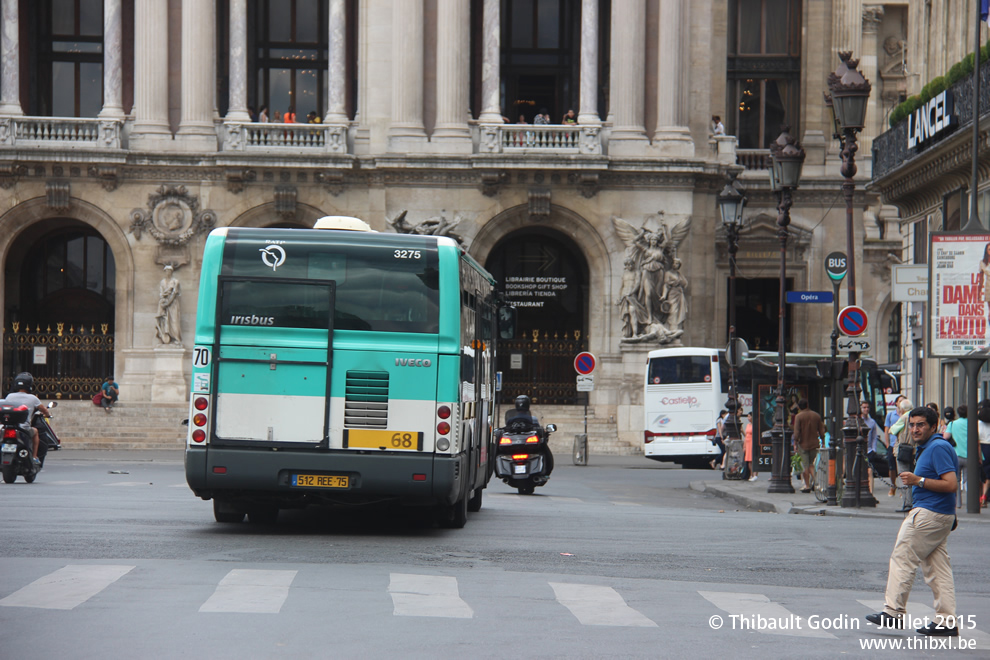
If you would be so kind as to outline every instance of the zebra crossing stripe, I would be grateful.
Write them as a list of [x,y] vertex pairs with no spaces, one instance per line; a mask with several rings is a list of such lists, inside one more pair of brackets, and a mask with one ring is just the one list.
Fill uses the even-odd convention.
[[213,613],[219,612],[234,613],[278,613],[288,596],[290,586],[298,571],[292,570],[267,570],[233,569],[221,580],[212,596],[200,607],[199,611]]
[[550,582],[558,601],[570,610],[582,625],[637,627],[657,627],[656,623],[636,610],[628,606],[620,594],[610,587],[592,585]]
[[782,606],[773,602],[763,594],[747,593],[721,592],[697,591],[701,596],[731,616],[739,616],[738,620],[726,622],[725,629],[736,629],[755,630],[763,633],[789,636],[837,639],[836,635],[820,630],[809,629],[807,625],[789,628],[758,629],[755,625],[746,629],[746,623],[755,621],[760,618],[777,622],[785,622],[795,620],[797,616]]
[[459,597],[457,578],[446,576],[390,573],[390,583],[388,589],[393,601],[393,616],[411,616],[457,618],[473,618],[473,611],[468,604]]
[[10,595],[0,600],[0,605],[11,607],[27,607],[62,610],[70,610],[87,601],[133,569],[135,566],[109,565],[68,565],[35,581]]

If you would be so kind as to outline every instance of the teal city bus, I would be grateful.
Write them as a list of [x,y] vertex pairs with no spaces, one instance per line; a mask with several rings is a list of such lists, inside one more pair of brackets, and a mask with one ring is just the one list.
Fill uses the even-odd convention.
[[[498,309],[493,277],[448,237],[375,232],[354,218],[324,218],[315,229],[221,228],[210,232],[204,249],[193,356],[189,430],[185,455],[186,480],[197,496],[212,501],[217,522],[274,522],[280,509],[305,507],[311,504],[339,505],[394,504],[432,509],[442,527],[463,527],[469,511],[478,511],[493,469],[494,449],[492,433],[495,393],[495,348],[499,311],[511,327],[514,309]],[[327,223],[363,230],[321,229]]]

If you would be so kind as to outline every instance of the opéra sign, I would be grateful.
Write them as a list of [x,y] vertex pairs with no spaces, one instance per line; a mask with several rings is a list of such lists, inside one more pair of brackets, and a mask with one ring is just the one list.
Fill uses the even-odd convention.
[[955,127],[957,123],[957,118],[954,114],[954,99],[952,94],[949,90],[945,90],[931,99],[908,117],[908,149],[915,149],[923,147],[926,142]]

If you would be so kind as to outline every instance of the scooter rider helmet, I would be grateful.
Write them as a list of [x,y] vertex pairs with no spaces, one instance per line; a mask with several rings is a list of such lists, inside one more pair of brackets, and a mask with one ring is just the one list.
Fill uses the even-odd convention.
[[520,395],[515,398],[515,409],[518,411],[523,411],[528,412],[530,408],[531,399],[526,395]]
[[15,377],[14,384],[14,390],[25,390],[28,392],[33,392],[34,380],[32,375],[27,372],[22,372]]

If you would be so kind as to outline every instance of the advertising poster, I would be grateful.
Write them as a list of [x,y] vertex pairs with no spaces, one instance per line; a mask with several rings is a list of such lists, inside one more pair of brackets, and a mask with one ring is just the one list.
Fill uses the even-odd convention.
[[962,357],[974,351],[988,346],[988,314],[990,310],[990,234],[946,234],[932,233],[931,238],[929,265],[930,272],[929,303],[929,356],[934,357],[953,358]]

